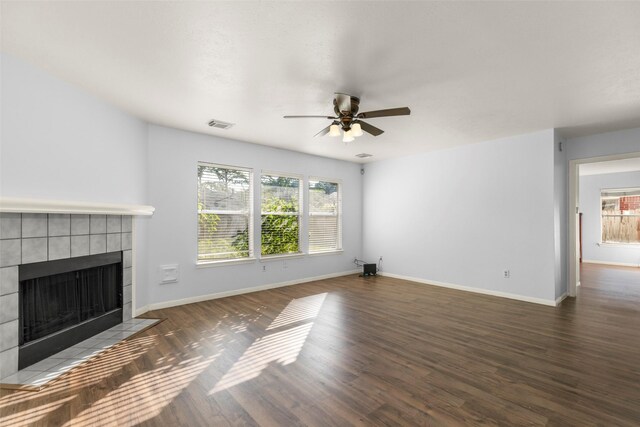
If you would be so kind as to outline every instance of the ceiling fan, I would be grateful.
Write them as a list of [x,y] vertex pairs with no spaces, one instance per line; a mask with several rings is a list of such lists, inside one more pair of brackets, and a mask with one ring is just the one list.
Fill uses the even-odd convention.
[[363,131],[375,136],[381,135],[384,131],[363,121],[364,119],[393,116],[410,115],[411,111],[408,107],[395,108],[371,111],[358,113],[360,100],[359,98],[351,95],[340,93],[335,93],[333,103],[336,116],[308,115],[292,115],[284,116],[284,118],[321,118],[333,120],[331,124],[316,134],[315,137],[326,135],[328,133],[331,137],[340,136],[340,129],[344,131],[343,138],[343,142],[351,142],[356,137],[363,135]]

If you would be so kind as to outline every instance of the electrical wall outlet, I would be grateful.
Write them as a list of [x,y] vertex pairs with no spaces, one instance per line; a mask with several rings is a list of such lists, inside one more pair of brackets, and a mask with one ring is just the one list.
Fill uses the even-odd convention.
[[510,278],[510,269],[509,271],[508,269],[503,271],[503,278],[507,279]]
[[287,261],[285,260],[283,260],[282,263],[282,267],[283,269],[287,269],[288,267]]
[[267,267],[268,266],[264,265],[262,267],[262,272],[266,272],[267,271]]

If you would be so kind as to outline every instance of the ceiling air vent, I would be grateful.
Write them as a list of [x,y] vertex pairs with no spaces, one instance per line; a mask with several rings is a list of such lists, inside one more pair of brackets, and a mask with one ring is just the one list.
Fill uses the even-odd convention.
[[211,127],[223,129],[227,129],[231,128],[234,124],[232,123],[225,122],[218,120],[212,119],[214,120],[209,121],[208,124]]
[[374,156],[372,154],[364,153],[359,153],[361,154],[357,154],[356,157],[361,158],[366,158]]

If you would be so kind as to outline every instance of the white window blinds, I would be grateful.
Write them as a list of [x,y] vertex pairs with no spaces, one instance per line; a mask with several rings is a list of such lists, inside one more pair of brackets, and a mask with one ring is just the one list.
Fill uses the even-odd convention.
[[202,163],[198,163],[198,261],[210,261],[248,258],[252,256],[252,171],[247,169]]
[[342,249],[341,211],[341,185],[337,182],[325,181],[318,179],[310,178],[309,185],[309,253],[315,253],[333,251]]
[[274,255],[300,253],[301,203],[302,199],[301,190],[301,181],[300,177],[272,174],[262,174],[261,179],[261,255]]

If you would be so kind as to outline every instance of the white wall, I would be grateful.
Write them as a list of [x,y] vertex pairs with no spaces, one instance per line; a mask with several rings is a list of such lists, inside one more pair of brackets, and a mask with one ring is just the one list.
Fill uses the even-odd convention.
[[48,199],[140,204],[146,202],[146,123],[133,117],[90,95],[9,55],[2,54],[2,141],[0,164],[0,190],[3,197],[28,197]]
[[[545,131],[408,157],[367,164],[364,179],[364,218],[363,247],[366,260],[376,260],[382,255],[384,272],[398,275],[511,295],[550,303],[556,299],[554,196],[554,130]],[[505,280],[502,275],[505,269],[511,270],[511,278]]]
[[601,239],[601,222],[600,218],[601,208],[600,199],[601,189],[640,187],[640,171],[632,172],[596,175],[581,176],[579,182],[580,187],[579,202],[580,211],[583,215],[583,262],[619,263],[640,266],[640,246],[608,245],[600,245]]
[[[1,68],[2,105],[0,151],[0,196],[9,197],[133,204],[146,204],[146,164],[147,124],[80,90],[10,55],[0,54]],[[145,283],[147,267],[142,265],[144,258],[138,257],[137,284]],[[137,226],[138,233],[136,243],[139,250],[144,251],[144,224]],[[137,301],[144,304],[146,299],[143,286],[137,286]]]
[[[149,245],[148,250],[150,303],[158,305],[166,302],[290,281],[348,271],[354,268],[353,259],[361,255],[362,181],[359,164],[318,157],[168,128],[149,125],[149,203],[156,207],[156,212],[149,222]],[[288,172],[307,176],[318,176],[343,180],[343,254],[307,256],[286,260],[286,269],[282,260],[200,268],[196,268],[197,200],[197,161],[201,161],[254,168],[254,184],[258,183],[261,170]],[[159,265],[178,264],[180,269],[180,281],[175,284],[159,285]],[[259,230],[259,215],[255,215],[254,229]],[[259,212],[260,203],[254,199],[254,212]],[[259,249],[259,236],[256,232],[254,247]],[[262,272],[263,266],[267,266],[267,272]]]
[[629,153],[640,152],[640,128],[636,128],[581,137],[568,139],[565,144],[567,157],[567,161],[572,160]]

